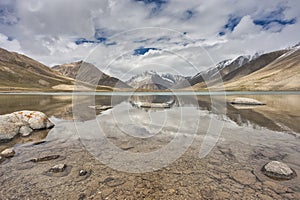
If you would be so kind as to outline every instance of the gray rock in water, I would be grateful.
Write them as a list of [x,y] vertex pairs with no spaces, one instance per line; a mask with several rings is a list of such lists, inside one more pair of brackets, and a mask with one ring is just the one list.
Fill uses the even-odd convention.
[[20,135],[25,137],[30,135],[33,131],[30,127],[26,126],[22,126],[19,131],[19,133],[22,134]]
[[33,130],[42,129],[52,128],[54,125],[47,117],[44,113],[36,111],[18,111],[20,112],[15,112],[10,114],[2,115],[0,115],[0,142],[6,142],[11,140],[20,133],[23,136],[28,136]]
[[243,105],[265,105],[265,103],[259,101],[254,99],[248,98],[237,98],[233,99],[230,103],[232,104]]
[[63,172],[67,166],[66,164],[59,164],[54,166],[48,171],[55,173],[62,172]]
[[9,148],[4,150],[0,153],[0,155],[6,158],[9,158],[14,156],[15,154],[15,152],[13,148]]
[[279,180],[289,180],[295,177],[296,176],[296,172],[292,169],[286,164],[278,161],[272,161],[263,166],[262,171],[265,175],[271,178]]

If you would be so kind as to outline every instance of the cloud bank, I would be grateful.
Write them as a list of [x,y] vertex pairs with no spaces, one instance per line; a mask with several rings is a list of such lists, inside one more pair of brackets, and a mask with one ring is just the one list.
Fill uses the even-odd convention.
[[291,46],[299,42],[299,14],[300,1],[288,0],[268,0],[264,1],[252,0],[239,1],[235,0],[190,1],[172,0],[79,0],[26,0],[1,0],[0,5],[0,47],[26,54],[50,66],[80,60],[91,62],[105,72],[125,80],[134,74],[151,69],[162,73],[169,72],[177,74],[191,75],[211,67],[218,62],[230,58],[234,58],[240,55],[252,55],[258,52],[266,52]]

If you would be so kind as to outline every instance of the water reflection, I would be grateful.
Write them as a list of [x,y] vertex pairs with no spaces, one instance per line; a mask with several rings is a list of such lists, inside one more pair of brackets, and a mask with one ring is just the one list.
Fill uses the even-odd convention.
[[[6,95],[0,95],[0,103],[1,105],[0,114],[10,113],[21,110],[37,110],[46,113],[49,117],[53,117],[64,120],[75,120],[86,121],[94,119],[103,113],[101,110],[91,109],[89,107],[98,105],[105,106],[113,106],[112,110],[117,106],[123,106],[128,104],[133,108],[131,109],[133,119],[139,117],[134,115],[136,109],[142,109],[148,112],[153,110],[162,114],[169,109],[188,107],[205,111],[218,114],[221,112],[226,113],[226,117],[241,126],[250,126],[254,128],[265,128],[276,131],[283,131],[291,133],[300,133],[300,95],[241,95],[238,97],[246,97],[255,99],[265,103],[267,105],[252,107],[237,107],[227,103],[226,107],[222,107],[222,98],[214,97],[214,104],[211,103],[212,99],[208,96],[191,96],[151,95],[143,96],[139,95],[129,96],[95,96],[91,98],[91,96],[79,96],[75,97],[69,96],[35,95]],[[74,118],[73,113],[74,109],[78,111],[79,115]],[[228,96],[227,99],[229,101],[237,96]],[[30,137],[19,141],[31,141]],[[39,134],[43,137],[48,134]],[[77,103],[78,104],[74,104],[74,97]]]
[[25,110],[33,110],[40,111],[45,113],[49,116],[53,116],[64,119],[68,120],[72,119],[72,96],[63,96],[41,95],[0,95],[0,106],[1,104],[0,114],[4,114],[11,113],[16,111]]
[[[267,104],[264,106],[257,106],[250,108],[243,109],[239,109],[229,105],[227,106],[228,110],[228,116],[233,120],[239,122],[238,118],[240,118],[242,122],[250,123],[256,125],[267,128],[271,130],[279,131],[283,131],[291,133],[295,132],[300,133],[300,99],[300,95],[249,95],[245,97],[256,99]],[[229,98],[234,98],[233,96]]]

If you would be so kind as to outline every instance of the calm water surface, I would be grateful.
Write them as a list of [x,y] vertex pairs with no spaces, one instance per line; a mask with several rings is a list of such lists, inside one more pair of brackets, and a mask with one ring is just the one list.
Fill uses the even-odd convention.
[[[100,185],[102,197],[123,198],[129,197],[123,189],[133,192],[131,188],[141,192],[132,196],[139,198],[143,198],[143,192],[148,191],[144,197],[168,197],[173,195],[179,199],[184,199],[199,196],[206,198],[228,193],[229,197],[238,198],[244,196],[251,198],[258,198],[258,193],[274,198],[283,198],[292,199],[300,196],[300,183],[299,176],[288,182],[277,182],[272,186],[269,179],[260,173],[260,169],[267,161],[276,160],[286,162],[300,175],[300,95],[296,93],[231,93],[225,97],[216,95],[212,97],[205,94],[194,96],[190,94],[178,95],[150,95],[140,94],[131,96],[123,94],[121,95],[99,94],[95,96],[85,95],[72,96],[68,94],[59,95],[15,94],[0,94],[0,115],[21,110],[37,110],[46,113],[56,125],[52,130],[36,132],[32,136],[24,138],[17,138],[8,144],[0,144],[0,150],[10,146],[15,146],[17,153],[15,157],[1,164],[0,176],[6,170],[11,172],[6,178],[2,176],[0,180],[7,183],[6,189],[13,186],[17,180],[24,185],[18,187],[21,192],[26,191],[32,181],[32,173],[40,173],[33,182],[36,187],[46,192],[44,198],[51,198],[51,188],[66,190],[65,195],[78,198],[81,192],[88,196],[92,196]],[[42,183],[48,180],[49,176],[45,176],[45,167],[49,167],[58,162],[66,162],[69,166],[64,179],[52,179],[56,180],[45,187]],[[80,181],[76,171],[84,167],[93,171],[91,177],[86,179],[85,191],[70,194],[66,189],[77,186],[71,186],[72,180]],[[236,97],[248,97],[264,102],[265,106],[246,107],[242,106],[234,106],[227,102]],[[60,154],[59,160],[46,162],[42,165],[38,164],[28,163],[29,159],[50,154]],[[164,103],[170,104],[170,108],[142,108],[138,106],[140,102],[159,104]],[[146,162],[141,165],[140,153],[149,156],[151,163]],[[98,105],[112,106],[112,109],[104,111],[94,108]],[[290,192],[275,192],[273,187],[286,187]],[[167,153],[151,154],[151,152],[158,152],[165,147],[170,149]],[[138,170],[148,172],[142,176],[130,174]],[[123,154],[117,153],[111,146],[116,147],[127,153]],[[6,197],[13,194],[15,190],[10,190]],[[58,197],[63,194],[54,193],[52,197]],[[29,195],[33,195],[38,191],[33,189]],[[45,141],[38,145],[34,143],[38,141]],[[139,184],[146,184],[139,189]]]

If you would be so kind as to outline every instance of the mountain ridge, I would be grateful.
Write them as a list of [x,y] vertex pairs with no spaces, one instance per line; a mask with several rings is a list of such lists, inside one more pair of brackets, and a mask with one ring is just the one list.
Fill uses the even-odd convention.
[[106,74],[99,69],[95,66],[93,64],[82,61],[78,61],[76,62],[68,63],[60,65],[53,66],[52,69],[56,71],[62,75],[65,76],[69,77],[73,79],[77,79],[79,74],[77,73],[81,73],[80,76],[86,76],[84,79],[88,80],[90,75],[91,76],[97,73],[98,82],[96,82],[92,84],[96,84],[104,86],[107,86],[115,88],[132,88],[124,82],[118,79],[119,78],[112,77]]
[[[15,52],[11,52],[4,49],[0,48],[0,90],[5,92],[16,91],[33,91],[44,92],[69,91],[73,91],[75,87],[75,80],[69,77],[64,76],[56,71],[53,70],[49,67],[25,55],[20,54]],[[112,91],[112,87],[102,86],[98,86],[94,89],[101,91]],[[91,85],[81,82],[79,82],[80,88],[84,90],[89,87],[91,87]]]
[[[216,89],[221,86],[217,79],[221,77],[226,90],[300,90],[300,79],[299,75],[300,67],[300,44],[295,46],[281,50],[260,54],[241,56],[234,59],[227,59],[218,63],[215,67],[201,72],[191,77],[187,77],[180,75],[174,75],[170,73],[164,73],[160,74],[154,71],[148,71],[134,76],[125,82],[106,74],[90,63],[80,61],[54,66],[51,68],[25,55],[14,52],[10,52],[4,49],[0,48],[0,90],[5,91],[68,91],[73,90],[76,81],[87,83],[90,86],[96,85],[97,90],[106,90],[111,91],[119,88],[131,91],[132,87],[136,89],[142,89],[146,91],[169,90],[187,90],[191,85],[193,90],[207,90],[207,83],[212,88]],[[80,74],[77,73],[80,68]]]
[[30,89],[37,90],[52,90],[54,86],[59,85],[72,85],[73,81],[66,77],[64,77],[53,71],[45,65],[33,59],[21,54],[14,52],[10,52],[4,49],[0,48],[0,77],[1,89],[8,90],[13,90],[13,88],[23,89],[26,90]]
[[151,70],[150,71],[146,71],[140,74],[138,74],[130,78],[126,83],[136,89],[141,89],[160,90],[165,90],[170,88],[175,85],[179,82],[184,80],[187,78],[180,75],[175,75],[168,73],[167,73],[160,75],[156,72]]
[[[246,91],[276,90],[300,90],[300,81],[296,81],[300,79],[299,75],[300,67],[300,56],[296,55],[300,53],[299,47],[294,47],[292,48],[286,49],[265,53],[238,68],[234,70],[222,77],[222,82],[209,82],[209,88],[213,90],[217,90],[225,87],[225,90]],[[193,90],[203,90],[208,89],[207,84],[203,81],[193,85]],[[290,83],[282,80],[290,80]],[[290,66],[292,67],[285,67]]]
[[277,58],[267,65],[256,71],[252,73],[242,77],[236,80],[232,80],[224,83],[227,90],[287,90],[300,90],[300,48],[296,49],[293,49],[283,54]]

